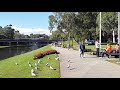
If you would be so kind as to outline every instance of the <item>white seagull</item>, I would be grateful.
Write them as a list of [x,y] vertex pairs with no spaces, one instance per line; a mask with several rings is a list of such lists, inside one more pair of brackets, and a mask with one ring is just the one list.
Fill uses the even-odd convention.
[[67,67],[68,69],[70,66],[70,64],[68,64]]
[[48,63],[46,63],[46,66],[48,66]]
[[30,64],[29,60],[28,63],[29,64]]
[[57,60],[59,60],[59,57],[56,57],[58,58],[54,58]]
[[70,62],[69,58],[68,61],[69,62]]
[[36,70],[38,70],[38,67],[35,67]]
[[47,58],[50,59],[50,57]]
[[39,59],[38,62],[39,63],[42,61]]
[[29,63],[29,67],[32,67],[31,63],[30,65]]
[[50,65],[50,69],[53,69],[52,65],[51,67]]
[[31,69],[31,73],[35,73],[35,70],[33,69]]
[[31,76],[36,76],[36,74],[35,73],[31,73]]
[[17,65],[18,65],[18,63],[14,63]]
[[36,62],[35,65],[36,66],[37,66]]
[[51,66],[50,65],[50,69],[57,70]]

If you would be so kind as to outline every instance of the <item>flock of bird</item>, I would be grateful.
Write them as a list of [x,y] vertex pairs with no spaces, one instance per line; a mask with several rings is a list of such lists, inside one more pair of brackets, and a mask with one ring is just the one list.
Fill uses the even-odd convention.
[[[32,77],[37,76],[36,73],[37,70],[41,70],[39,66],[38,68],[38,64],[42,63],[41,62],[40,58],[38,61],[38,62],[33,65],[34,64],[31,64],[28,60],[28,66],[31,67],[32,67],[31,72],[31,76],[34,76]],[[52,70],[57,70],[54,68],[50,65],[48,64],[50,63],[47,63],[44,65],[48,67]],[[54,58],[57,60],[59,60],[59,57]],[[19,65],[17,62],[14,64]],[[48,60],[50,60],[50,57],[48,57]],[[34,70],[33,68],[34,66]]]
[[69,64],[70,60],[68,58],[68,63],[67,68],[70,68],[70,62]]

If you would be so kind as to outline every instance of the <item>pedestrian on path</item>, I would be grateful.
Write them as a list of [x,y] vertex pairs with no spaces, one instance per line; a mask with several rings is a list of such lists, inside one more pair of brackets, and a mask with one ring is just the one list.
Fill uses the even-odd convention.
[[99,57],[100,46],[99,39],[96,39],[95,45],[96,49],[96,56]]
[[80,48],[79,46],[80,56],[81,58],[85,58],[84,57],[85,45],[84,46],[83,42],[84,41],[80,42]]

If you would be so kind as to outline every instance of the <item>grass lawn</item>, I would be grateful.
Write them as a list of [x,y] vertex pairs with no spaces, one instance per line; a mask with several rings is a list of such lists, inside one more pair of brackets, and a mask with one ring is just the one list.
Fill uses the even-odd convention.
[[120,61],[118,59],[116,60],[105,60],[107,61],[115,64],[120,65]]
[[10,46],[0,46],[0,48],[5,48]]
[[[94,51],[96,51],[95,45],[86,45],[85,47],[88,49],[90,49]],[[106,48],[106,45],[101,45],[101,48]],[[116,45],[112,45],[113,49],[115,46]]]
[[[52,45],[47,45],[49,46],[45,46],[36,50],[23,54],[19,55],[6,59],[0,61],[0,78],[59,78],[60,76],[60,66],[59,61],[55,60],[55,56],[56,58],[55,54],[48,55],[40,59],[41,61],[41,63],[39,64],[36,62],[38,62],[38,59],[36,60],[33,59],[33,55],[38,53],[39,52],[43,52],[41,51],[52,49],[51,46]],[[42,70],[36,70],[37,76],[33,77],[31,75],[31,69],[34,69],[35,68],[35,64],[36,63],[38,64],[38,67]],[[50,65],[54,68],[57,70],[52,70],[48,67],[44,65],[47,63],[49,63],[49,65]],[[28,62],[28,60],[31,64],[32,62],[33,67],[29,67]],[[48,60],[48,57],[50,57],[50,60]],[[18,65],[15,64],[17,61]]]

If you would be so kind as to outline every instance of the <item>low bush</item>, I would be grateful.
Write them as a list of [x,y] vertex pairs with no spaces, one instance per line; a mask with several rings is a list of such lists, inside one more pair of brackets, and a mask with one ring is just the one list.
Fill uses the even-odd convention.
[[36,54],[35,54],[33,58],[36,59],[42,58],[46,55],[53,54],[57,54],[59,53],[55,50],[47,50],[40,53]]

